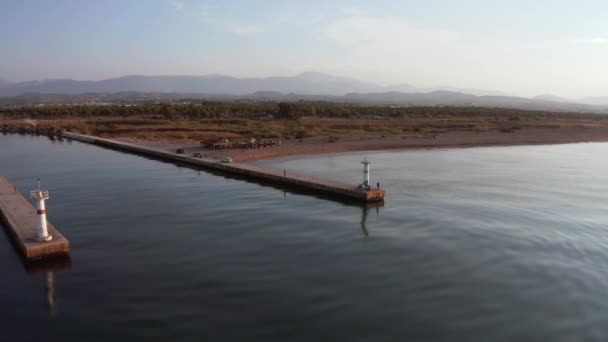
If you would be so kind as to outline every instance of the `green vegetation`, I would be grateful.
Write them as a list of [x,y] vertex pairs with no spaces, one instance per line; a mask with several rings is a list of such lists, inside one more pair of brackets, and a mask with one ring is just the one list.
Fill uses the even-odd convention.
[[367,117],[394,118],[493,118],[504,120],[517,121],[535,119],[554,119],[559,118],[604,120],[608,116],[600,114],[569,113],[496,108],[470,107],[403,107],[367,106],[347,104],[298,102],[292,103],[252,103],[204,101],[198,104],[164,104],[120,105],[80,105],[46,106],[42,107],[32,106],[17,108],[0,108],[0,117],[37,118],[64,118],[77,117],[81,118],[114,116],[125,117],[144,116],[162,118],[172,121],[210,119],[255,119],[270,114],[277,120],[296,120],[302,117],[361,118]]
[[327,137],[327,142],[335,142],[346,136],[373,136],[438,134],[455,131],[485,132],[492,131],[511,133],[526,127],[557,129],[561,127],[603,125],[608,123],[608,115],[533,111],[509,109],[470,107],[398,107],[364,106],[318,102],[267,103],[214,102],[207,101],[195,104],[91,105],[7,108],[0,109],[0,124],[15,128],[32,126],[31,121],[36,121],[38,127],[54,130],[65,129],[72,131],[109,137],[127,136],[148,139],[185,139],[204,140],[224,138],[242,139],[250,137],[265,138],[301,139],[318,136]]

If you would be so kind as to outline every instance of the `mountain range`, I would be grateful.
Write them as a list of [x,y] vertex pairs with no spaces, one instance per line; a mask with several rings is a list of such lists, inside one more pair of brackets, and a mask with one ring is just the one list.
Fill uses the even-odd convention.
[[68,79],[49,80],[14,83],[0,83],[0,96],[15,96],[26,93],[46,93],[65,94],[133,92],[182,93],[243,95],[261,91],[276,91],[286,93],[296,93],[308,95],[342,95],[349,92],[374,92],[383,91],[383,87],[370,83],[362,82],[354,79],[332,76],[320,73],[310,72],[291,77],[239,78],[221,75],[189,76],[126,76],[98,81],[79,81]]
[[0,96],[11,97],[27,94],[50,94],[73,95],[96,93],[108,94],[134,92],[144,93],[204,95],[219,97],[238,97],[254,99],[283,100],[315,100],[392,105],[442,105],[500,107],[526,109],[608,113],[608,97],[591,97],[575,100],[563,98],[548,94],[530,98],[506,96],[501,92],[476,89],[463,89],[447,87],[420,88],[407,84],[383,86],[350,78],[336,76],[315,72],[308,72],[293,76],[283,76],[260,78],[239,78],[222,75],[184,76],[126,76],[98,81],[81,81],[69,79],[61,79],[21,82],[0,81]]
[[81,81],[69,79],[54,79],[38,81],[18,82],[11,82],[0,80],[0,96],[15,96],[27,93],[58,94],[105,93],[130,92],[187,93],[238,95],[244,95],[262,91],[269,91],[285,93],[295,93],[305,95],[327,95],[338,96],[350,93],[400,92],[409,93],[421,92],[423,93],[440,90],[468,93],[474,95],[504,95],[499,92],[474,89],[461,89],[448,87],[418,88],[408,84],[399,84],[388,86],[382,86],[372,83],[344,77],[339,77],[317,72],[306,72],[295,76],[283,76],[260,78],[239,78],[222,75],[184,76],[126,76],[98,81]]

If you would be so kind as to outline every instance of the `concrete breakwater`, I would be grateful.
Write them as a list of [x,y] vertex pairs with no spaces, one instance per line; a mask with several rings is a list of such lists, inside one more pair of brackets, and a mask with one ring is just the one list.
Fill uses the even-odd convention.
[[48,232],[52,237],[51,241],[39,241],[36,239],[37,231],[37,211],[17,190],[13,185],[8,182],[5,178],[0,176],[0,219],[6,225],[6,229],[14,240],[15,244],[23,255],[28,260],[37,260],[49,257],[65,255],[69,254],[70,248],[70,242],[48,222],[47,226]]
[[62,136],[69,139],[125,151],[163,160],[177,162],[223,173],[280,185],[292,187],[325,195],[363,203],[381,202],[384,198],[385,191],[381,189],[362,189],[350,184],[316,178],[295,174],[291,172],[287,173],[277,170],[262,168],[254,165],[234,163],[222,163],[213,159],[193,157],[148,147],[97,137],[67,132],[63,132]]

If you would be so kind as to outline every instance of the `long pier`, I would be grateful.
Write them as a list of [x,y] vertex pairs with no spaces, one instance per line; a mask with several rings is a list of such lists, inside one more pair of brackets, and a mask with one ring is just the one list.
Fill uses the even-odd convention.
[[0,218],[5,225],[15,244],[23,255],[28,260],[37,260],[57,256],[68,255],[70,250],[70,243],[52,224],[47,223],[48,233],[52,236],[52,240],[48,241],[40,242],[36,240],[37,232],[37,211],[17,190],[13,185],[8,182],[6,178],[0,176]]
[[158,159],[190,165],[226,174],[234,175],[269,183],[301,189],[333,197],[337,197],[347,200],[365,203],[380,202],[384,200],[385,191],[381,189],[362,189],[350,184],[327,180],[295,174],[291,172],[286,174],[278,170],[268,169],[249,164],[231,163],[222,163],[216,160],[207,158],[198,158],[170,152],[158,149],[98,137],[67,132],[63,132],[62,136],[69,139],[142,155]]

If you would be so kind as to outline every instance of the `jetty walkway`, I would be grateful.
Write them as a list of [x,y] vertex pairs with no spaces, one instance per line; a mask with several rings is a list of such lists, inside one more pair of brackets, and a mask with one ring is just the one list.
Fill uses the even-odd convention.
[[0,176],[0,218],[20,251],[27,260],[37,260],[49,257],[65,255],[69,254],[70,250],[70,243],[52,224],[47,223],[48,234],[52,236],[52,240],[40,242],[36,240],[38,219],[36,209],[17,191],[16,187],[9,183],[6,178]]
[[279,170],[268,169],[249,164],[231,163],[222,163],[218,160],[184,155],[153,148],[114,140],[68,132],[63,132],[60,136],[74,140],[138,154],[158,159],[186,164],[215,171],[221,173],[233,175],[278,185],[292,187],[328,196],[341,198],[347,200],[365,203],[380,202],[384,200],[385,191],[381,189],[369,189],[359,188],[354,185],[295,174],[291,172],[285,174]]

